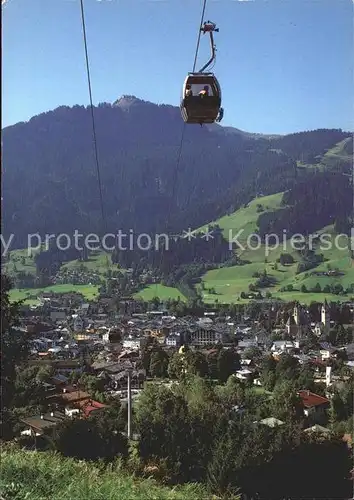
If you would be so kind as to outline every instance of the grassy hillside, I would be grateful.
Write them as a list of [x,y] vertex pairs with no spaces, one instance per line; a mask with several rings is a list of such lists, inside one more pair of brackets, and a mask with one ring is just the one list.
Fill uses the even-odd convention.
[[[282,193],[269,196],[256,198],[246,207],[238,210],[232,214],[212,222],[221,226],[225,238],[236,236],[239,230],[244,230],[238,239],[245,249],[237,251],[243,260],[251,262],[245,265],[212,270],[206,273],[202,279],[203,283],[199,288],[206,302],[214,302],[231,303],[237,301],[245,302],[240,297],[241,291],[248,293],[249,283],[256,283],[255,273],[265,272],[275,280],[274,285],[268,288],[262,288],[262,293],[270,292],[273,297],[278,297],[283,300],[298,300],[305,303],[327,300],[341,301],[350,299],[348,295],[337,295],[329,293],[315,293],[310,291],[318,282],[322,290],[327,285],[341,285],[345,288],[349,287],[354,281],[354,267],[348,247],[350,240],[346,237],[342,237],[335,243],[336,236],[332,225],[322,229],[318,234],[326,234],[329,243],[325,245],[313,242],[313,248],[317,254],[322,253],[325,261],[314,268],[305,272],[297,274],[298,265],[302,260],[300,253],[296,250],[289,240],[280,240],[280,245],[274,248],[275,240],[270,239],[268,249],[264,244],[257,248],[256,242],[245,242],[250,235],[256,232],[259,213],[257,209],[260,205],[268,212],[286,209],[281,205]],[[282,253],[289,253],[293,258],[295,263],[282,265],[277,261]],[[331,276],[322,276],[314,273],[327,272],[337,270],[342,274]],[[304,284],[309,292],[301,294],[301,288]],[[294,288],[290,291],[281,291],[288,286]]]
[[324,155],[319,158],[319,162],[315,164],[309,164],[298,161],[297,163],[299,167],[304,167],[312,169],[325,170],[338,170],[344,172],[350,173],[352,167],[353,157],[353,139],[349,137],[337,143],[334,147],[329,149]]
[[146,287],[142,290],[135,294],[135,297],[140,299],[147,300],[145,301],[151,300],[155,297],[159,297],[160,300],[175,299],[175,300],[179,298],[182,301],[186,301],[186,297],[176,288],[172,287],[167,287],[160,284],[150,285]]
[[[22,271],[34,275],[36,274],[36,266],[34,260],[35,255],[40,251],[32,251],[29,257],[27,249],[18,249],[10,251],[9,260],[4,263],[4,269],[8,275],[13,276]],[[98,250],[98,251],[91,252],[91,254],[87,261],[73,260],[62,265],[61,269],[73,269],[78,268],[84,265],[88,270],[96,272],[102,275],[107,272],[107,268],[114,270],[123,270],[116,264],[112,264],[110,256],[106,252]]]
[[36,267],[34,261],[34,257],[39,251],[32,250],[31,255],[28,255],[28,249],[17,249],[15,250],[11,250],[9,255],[9,259],[4,265],[4,269],[9,276],[15,276],[17,273],[22,271],[32,275],[36,275]]
[[[257,227],[257,221],[259,216],[258,205],[262,205],[264,212],[272,212],[283,209],[281,204],[283,193],[277,193],[272,195],[256,198],[250,202],[247,206],[236,211],[232,214],[224,216],[217,220],[211,222],[211,224],[218,224],[222,228],[225,239],[229,241],[229,236],[234,237],[240,229],[243,231],[239,238],[239,241],[245,241],[250,234],[254,233]],[[203,226],[197,229],[197,232],[203,232],[206,228]]]
[[103,275],[110,269],[111,271],[118,270],[123,271],[118,264],[112,264],[110,255],[103,251],[94,251],[90,256],[87,261],[83,262],[78,260],[71,261],[62,265],[61,269],[74,269],[83,266],[90,271]]
[[[21,289],[15,288],[10,291],[10,300],[25,300],[25,304],[31,305],[38,304],[38,296],[45,291],[46,292],[60,293],[75,292],[82,293],[87,300],[93,300],[98,294],[98,286],[94,285],[57,284],[43,288],[30,288]],[[112,264],[110,256],[103,251],[94,251],[90,256],[87,261],[74,260],[66,263],[61,266],[61,270],[77,270],[83,266],[87,269],[88,272],[96,273],[102,276],[106,273],[108,268],[112,271],[118,270],[124,272],[117,264]],[[17,249],[10,252],[9,259],[4,265],[4,270],[8,275],[14,279],[18,273],[25,272],[34,276],[36,275],[36,266],[34,261],[35,251],[29,257],[27,249]]]
[[321,164],[329,168],[334,168],[340,164],[342,165],[345,164],[352,165],[353,157],[353,138],[347,138],[338,143],[332,148],[325,153],[321,159]]
[[33,500],[62,500],[66,499],[85,500],[147,500],[160,499],[179,500],[186,499],[195,500],[208,497],[206,493],[199,485],[188,485],[172,489],[160,486],[151,479],[141,480],[128,475],[117,466],[110,468],[99,468],[93,465],[64,458],[60,456],[44,452],[32,452],[8,448],[10,449],[2,449],[1,456],[0,489],[2,498],[29,498]]
[[81,285],[64,284],[60,285],[54,285],[43,288],[27,289],[14,289],[10,290],[10,301],[24,300],[24,303],[30,305],[38,304],[38,297],[41,293],[45,292],[62,293],[75,292],[80,293],[88,300],[92,300],[98,296],[98,286],[91,285]]

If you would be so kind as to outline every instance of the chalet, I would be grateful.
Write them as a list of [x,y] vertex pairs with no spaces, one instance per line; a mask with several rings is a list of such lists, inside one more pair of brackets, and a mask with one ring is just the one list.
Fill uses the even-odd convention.
[[25,426],[25,430],[20,434],[24,435],[41,436],[41,435],[52,436],[55,429],[58,425],[63,422],[66,416],[64,412],[53,411],[49,413],[28,417],[19,421]]
[[105,405],[99,402],[93,400],[89,398],[89,399],[78,401],[75,405],[77,409],[81,412],[81,414],[84,418],[88,417],[94,413],[96,414],[97,412],[107,408],[107,405]]
[[302,401],[305,416],[309,418],[312,422],[318,423],[324,419],[326,410],[329,408],[330,402],[327,398],[316,394],[308,390],[302,390],[298,393]]

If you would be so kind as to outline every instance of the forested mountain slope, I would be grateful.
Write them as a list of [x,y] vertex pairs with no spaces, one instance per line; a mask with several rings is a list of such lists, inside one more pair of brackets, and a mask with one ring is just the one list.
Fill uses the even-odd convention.
[[[279,137],[261,136],[219,126],[201,127],[186,125],[181,160],[177,170],[177,159],[183,125],[178,108],[145,102],[131,96],[125,96],[112,104],[103,103],[94,108],[105,212],[109,232],[130,229],[151,233],[168,229],[178,232],[189,227],[197,227],[235,210],[258,195],[290,190],[289,201],[306,196],[306,202],[296,210],[294,216],[303,226],[309,199],[314,207],[317,198],[321,199],[318,217],[323,213],[323,203],[334,200],[342,218],[348,211],[346,195],[338,197],[349,180],[340,173],[348,168],[348,163],[339,166],[334,173],[323,173],[318,169],[301,168],[301,164],[318,163],[325,153],[342,141],[349,140],[351,134],[340,130],[318,130]],[[15,233],[14,246],[26,246],[28,233],[72,233],[76,229],[82,232],[102,232],[97,176],[93,150],[90,107],[78,106],[70,107],[63,106],[34,117],[29,122],[16,124],[3,130],[3,234]],[[325,193],[329,185],[332,192],[330,201]],[[306,193],[301,186],[307,186]],[[335,205],[332,212],[338,211]]]

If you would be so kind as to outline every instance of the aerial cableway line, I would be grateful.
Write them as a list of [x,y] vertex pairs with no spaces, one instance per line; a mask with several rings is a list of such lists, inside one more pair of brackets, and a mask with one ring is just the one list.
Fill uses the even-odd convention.
[[[187,76],[183,86],[183,94],[180,106],[182,117],[184,122],[183,125],[180,142],[177,154],[177,160],[173,174],[172,189],[167,217],[167,233],[171,232],[170,224],[171,220],[172,207],[176,197],[176,189],[182,154],[186,124],[189,123],[199,123],[201,126],[204,123],[213,123],[217,118],[221,117],[220,111],[221,97],[221,92],[219,84],[213,74],[209,73],[204,73],[205,69],[215,60],[215,48],[213,38],[213,31],[218,31],[215,25],[209,22],[203,22],[206,8],[207,0],[203,0],[202,12],[198,28],[197,43],[194,58],[192,73]],[[210,106],[210,99],[204,99],[202,108],[197,111],[197,115],[194,114],[194,118],[186,116],[188,113],[184,98],[189,75],[195,75],[198,79],[197,84],[205,86],[211,83],[214,94],[218,93],[219,97],[217,101],[218,106],[216,110],[215,105]],[[196,73],[196,69],[201,37],[202,33],[209,33],[211,38],[212,54],[211,58],[203,67],[200,71]],[[160,266],[161,271],[165,252],[164,248],[161,253]],[[214,119],[210,120],[210,108]],[[191,113],[191,108],[188,112]],[[186,101],[190,103],[192,101]]]
[[[84,0],[80,0],[81,18],[83,37],[85,55],[86,69],[88,87],[89,95],[91,116],[93,145],[96,170],[99,193],[100,201],[101,216],[103,227],[103,235],[107,233],[107,224],[104,207],[102,188],[101,175],[100,165],[98,151],[97,141],[96,126],[94,112],[92,93],[90,66],[87,41],[86,30],[85,14],[84,9]],[[106,256],[106,261],[107,269],[109,266],[109,262],[107,254]]]

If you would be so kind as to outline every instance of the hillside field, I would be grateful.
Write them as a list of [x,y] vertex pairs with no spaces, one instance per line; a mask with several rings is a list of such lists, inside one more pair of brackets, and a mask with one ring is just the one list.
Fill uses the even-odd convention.
[[[257,242],[246,241],[248,237],[257,230],[257,221],[258,217],[257,206],[262,205],[266,212],[285,209],[281,204],[283,193],[278,193],[274,195],[256,198],[244,208],[238,210],[232,214],[216,220],[211,224],[218,224],[223,231],[224,237],[228,240],[231,231],[231,236],[236,236],[241,229],[245,231],[237,238],[244,248],[236,251],[243,260],[251,262],[241,266],[234,266],[211,270],[202,277],[203,284],[198,286],[206,303],[213,303],[216,299],[221,303],[245,302],[239,297],[242,291],[247,293],[249,284],[256,281],[255,273],[266,273],[277,280],[274,286],[262,289],[263,293],[270,292],[273,296],[285,301],[297,300],[303,303],[309,303],[313,301],[344,301],[349,299],[349,295],[338,295],[330,293],[301,292],[301,288],[304,284],[309,291],[319,283],[322,290],[327,285],[341,284],[344,288],[349,287],[354,281],[354,265],[348,248],[350,239],[344,236],[336,240],[336,235],[331,225],[316,233],[328,235],[329,244],[321,245],[313,241],[313,248],[316,254],[323,253],[325,262],[320,263],[317,267],[302,273],[296,274],[298,264],[301,262],[301,255],[292,244],[290,240],[281,240],[278,247],[274,249],[274,240],[270,240],[268,249],[264,244],[257,248]],[[282,265],[277,261],[282,253],[289,253],[293,258],[295,263]],[[336,276],[324,276],[313,274],[337,269],[341,274]],[[290,291],[280,291],[289,285],[294,288]],[[211,288],[216,293],[210,293]]]
[[157,297],[162,301],[169,299],[177,300],[178,298],[182,301],[186,301],[186,297],[176,288],[172,287],[167,287],[163,285],[159,284],[150,285],[145,288],[134,295],[135,298],[139,298],[146,301],[151,300],[155,297]]
[[43,288],[27,289],[14,289],[10,290],[9,295],[11,301],[24,300],[24,303],[30,305],[34,305],[38,304],[38,297],[41,293],[45,292],[62,293],[75,292],[80,293],[88,300],[94,300],[98,295],[98,287],[93,285],[79,285],[63,284],[61,285],[54,285]]

